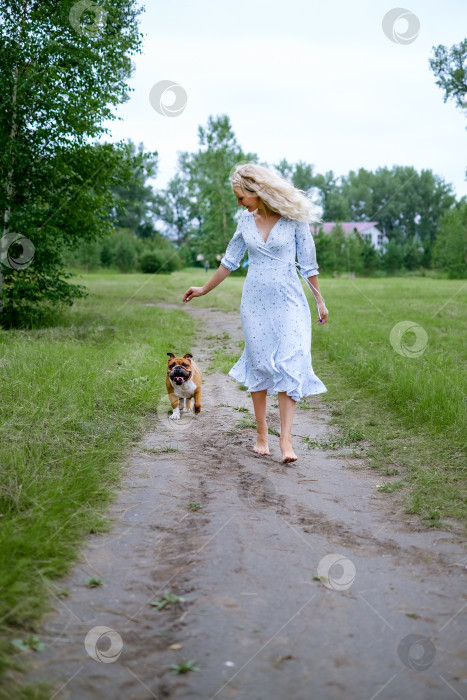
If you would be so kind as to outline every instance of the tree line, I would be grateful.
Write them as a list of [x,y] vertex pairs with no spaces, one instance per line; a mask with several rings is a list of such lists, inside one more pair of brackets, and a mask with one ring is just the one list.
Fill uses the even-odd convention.
[[[409,166],[382,167],[373,172],[361,168],[338,178],[331,170],[325,174],[315,173],[313,165],[303,162],[291,163],[284,159],[272,166],[321,206],[323,220],[338,223],[332,233],[314,235],[320,269],[323,273],[390,274],[406,271],[441,270],[451,277],[463,277],[466,273],[467,209],[465,198],[457,202],[452,186],[430,170],[419,171]],[[123,271],[170,271],[188,265],[200,265],[199,257],[209,261],[211,267],[216,266],[235,230],[238,206],[230,185],[230,175],[237,162],[260,162],[257,154],[243,152],[238,144],[227,114],[209,118],[206,127],[199,127],[199,150],[194,153],[180,153],[176,173],[164,189],[152,189],[145,179],[156,170],[156,160],[151,161],[151,169],[136,173],[130,186],[118,188],[127,213],[117,212],[115,219],[116,232],[103,242],[82,246],[68,262],[90,268],[114,266]],[[379,251],[356,234],[344,235],[339,221],[376,221],[389,242],[384,250]],[[144,160],[144,146],[140,143],[137,151]],[[130,152],[135,153],[136,146],[129,141]],[[154,258],[158,265],[147,265]],[[243,267],[237,274],[247,274]]]
[[[46,2],[39,0],[0,0],[0,209],[3,225],[0,252],[0,326],[9,327],[38,321],[52,306],[71,303],[87,294],[85,287],[72,282],[72,265],[116,267],[121,270],[166,271],[197,263],[199,255],[215,266],[235,231],[237,206],[228,178],[238,162],[261,162],[257,153],[245,153],[238,143],[227,115],[210,116],[205,126],[198,126],[198,151],[180,153],[176,173],[165,188],[159,190],[151,184],[157,173],[159,155],[129,141],[114,143],[103,141],[110,130],[103,125],[116,118],[113,108],[129,99],[128,80],[133,71],[132,56],[141,51],[142,40],[137,23],[142,9],[136,0],[104,0],[100,3]],[[317,242],[321,272],[337,273],[352,266],[357,273],[395,272],[399,269],[434,268],[457,277],[466,276],[466,199],[456,200],[451,186],[433,172],[400,165],[371,172],[363,168],[340,177],[331,172],[316,173],[312,164],[282,160],[273,166],[322,205],[324,220],[377,220],[390,242],[384,257],[338,232]],[[446,99],[453,99],[463,109],[466,87],[467,40],[451,48],[435,47],[430,66]]]

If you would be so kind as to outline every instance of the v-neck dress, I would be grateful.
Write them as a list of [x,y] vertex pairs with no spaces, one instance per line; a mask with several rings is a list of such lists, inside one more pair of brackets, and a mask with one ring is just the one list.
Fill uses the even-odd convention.
[[253,212],[244,211],[239,219],[237,228],[220,262],[226,269],[232,271],[238,268],[246,250],[248,249],[248,270],[243,286],[240,310],[245,343],[243,354],[229,372],[229,376],[245,385],[250,392],[264,390],[273,395],[284,391],[296,401],[305,396],[323,393],[328,390],[312,369],[311,350],[311,317],[309,305],[297,272],[296,256],[300,267],[300,274],[305,277],[319,274],[314,243],[308,223],[282,216],[273,227],[265,242],[259,231]]

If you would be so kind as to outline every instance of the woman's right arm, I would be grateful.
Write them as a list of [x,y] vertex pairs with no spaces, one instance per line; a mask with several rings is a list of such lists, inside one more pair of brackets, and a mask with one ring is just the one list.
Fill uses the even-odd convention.
[[233,271],[238,268],[246,250],[247,246],[242,233],[244,213],[241,216],[234,235],[228,245],[224,256],[221,260],[219,267],[210,280],[202,287],[190,287],[185,293],[183,299],[184,302],[190,301],[192,297],[202,296],[210,291],[218,285]]
[[206,294],[217,286],[232,272],[221,264],[216,271],[209,281],[202,287],[190,287],[185,293],[183,298],[183,302],[188,302],[194,297],[201,296]]

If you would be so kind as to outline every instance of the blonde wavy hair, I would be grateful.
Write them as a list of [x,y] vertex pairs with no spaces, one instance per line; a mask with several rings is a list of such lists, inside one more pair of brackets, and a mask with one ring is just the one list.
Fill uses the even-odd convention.
[[271,211],[278,213],[282,216],[308,223],[324,223],[319,217],[317,206],[309,199],[304,191],[295,187],[287,180],[279,174],[263,166],[252,163],[236,165],[231,178],[232,188],[240,189],[248,193],[259,197]]

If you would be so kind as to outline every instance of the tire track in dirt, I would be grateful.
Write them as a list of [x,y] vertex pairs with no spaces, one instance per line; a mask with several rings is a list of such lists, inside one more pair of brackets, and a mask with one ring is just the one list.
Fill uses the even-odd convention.
[[[242,335],[239,315],[193,306],[171,305],[186,310],[201,322],[193,355],[204,372],[202,414],[185,414],[180,421],[167,420],[168,399],[159,405],[153,429],[135,449],[124,473],[123,487],[110,510],[113,526],[109,533],[90,536],[71,574],[50,586],[55,608],[45,616],[39,637],[48,643],[43,651],[29,655],[28,680],[54,679],[58,699],[139,698],[275,700],[302,699],[361,699],[408,697],[419,699],[466,697],[465,651],[465,544],[459,532],[421,529],[416,517],[405,515],[396,498],[389,498],[375,489],[382,479],[361,461],[306,447],[301,437],[326,438],[332,435],[328,411],[318,396],[307,399],[316,410],[296,409],[293,444],[300,460],[285,466],[280,460],[279,437],[270,434],[271,457],[253,454],[254,429],[234,427],[242,417],[254,421],[252,401],[227,375],[205,372],[222,332],[227,352],[236,351]],[[97,626],[114,630],[114,647],[123,644],[118,659],[109,664],[91,658],[83,646],[87,634]],[[197,661],[200,671],[175,676],[169,667],[183,659]],[[167,592],[185,599],[160,611],[149,604]],[[277,397],[268,397],[268,425],[280,429]],[[342,558],[319,580],[318,569],[334,552]],[[85,586],[90,575],[102,578],[105,585],[91,590]],[[103,636],[96,647],[108,655],[111,638]],[[66,599],[55,596],[64,586],[71,592]],[[235,407],[250,408],[250,414],[236,411]]]

